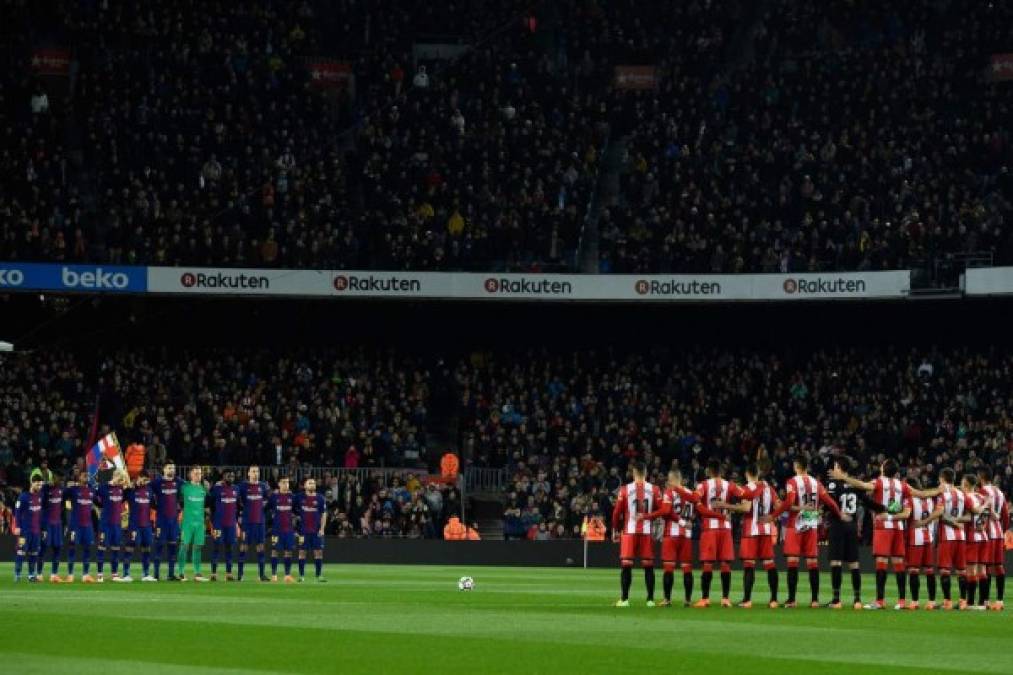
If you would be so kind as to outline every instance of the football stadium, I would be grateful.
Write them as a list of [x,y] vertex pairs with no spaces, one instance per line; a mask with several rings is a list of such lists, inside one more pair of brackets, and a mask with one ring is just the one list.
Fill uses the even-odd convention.
[[1013,486],[1013,153],[1013,2],[976,0],[225,0],[0,0],[0,673],[591,673],[670,669],[723,673],[1013,673],[1013,620],[1003,604],[1013,544],[1008,497]]

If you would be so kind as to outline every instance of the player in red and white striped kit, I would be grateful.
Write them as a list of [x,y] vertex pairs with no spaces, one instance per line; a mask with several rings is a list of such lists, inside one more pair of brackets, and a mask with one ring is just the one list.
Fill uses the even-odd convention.
[[988,507],[987,498],[978,492],[977,475],[967,474],[962,478],[961,487],[971,499],[973,516],[965,524],[965,553],[967,565],[967,579],[965,597],[960,607],[975,610],[986,610],[985,605],[976,603],[975,599],[980,583],[984,592],[983,581],[986,576],[987,559],[989,558],[989,542],[987,529],[990,518]]
[[859,480],[849,476],[838,470],[831,471],[831,476],[870,493],[871,500],[878,512],[874,520],[873,547],[876,569],[876,601],[866,606],[867,609],[883,609],[888,565],[892,563],[896,578],[899,602],[894,608],[899,610],[906,608],[906,523],[911,512],[905,509],[905,504],[913,496],[924,498],[939,495],[939,489],[925,490],[912,489],[909,485],[898,478],[899,466],[895,460],[887,459],[881,465],[879,477],[869,482]]
[[996,580],[996,600],[990,608],[1000,612],[1004,607],[1005,572],[1004,561],[1005,555],[1004,534],[1010,525],[1010,518],[1008,502],[1003,492],[992,484],[992,470],[986,467],[982,467],[977,470],[980,485],[979,490],[986,500],[990,513],[987,531],[988,539],[986,578],[979,587],[980,603],[987,604],[990,592],[991,578]]
[[676,565],[681,565],[683,575],[684,597],[684,606],[690,605],[693,588],[692,549],[692,523],[695,513],[695,504],[699,502],[699,496],[683,487],[681,473],[678,469],[672,469],[668,475],[667,485],[662,497],[660,508],[648,514],[639,517],[649,520],[664,518],[664,526],[661,553],[663,568],[663,588],[664,598],[661,602],[661,606],[670,606]]
[[739,556],[742,561],[744,596],[738,607],[743,608],[752,608],[751,594],[755,581],[755,568],[758,563],[766,570],[771,594],[768,604],[770,608],[777,608],[778,574],[774,561],[773,549],[775,534],[775,526],[767,517],[779,506],[779,500],[775,491],[771,486],[761,479],[762,471],[756,463],[750,463],[745,470],[747,483],[741,490],[741,498],[743,502],[735,506],[727,505],[730,509],[744,514],[742,525]]
[[809,575],[811,594],[811,607],[819,608],[818,528],[812,520],[803,516],[803,512],[812,513],[817,511],[821,503],[831,510],[836,517],[846,522],[850,520],[850,516],[842,513],[838,505],[827,493],[821,482],[808,474],[808,459],[799,455],[794,461],[795,476],[786,482],[786,499],[765,519],[774,520],[782,513],[790,509],[783,549],[788,568],[788,598],[784,606],[788,608],[796,607],[796,594],[798,582],[798,568],[801,557],[805,559]]
[[729,597],[731,582],[731,565],[734,555],[730,517],[724,509],[712,507],[712,503],[729,504],[740,496],[742,490],[737,486],[722,478],[720,463],[716,460],[709,460],[707,467],[708,479],[698,484],[696,492],[701,498],[696,510],[700,516],[701,529],[699,555],[702,567],[701,582],[701,598],[693,606],[702,609],[710,606],[709,598],[714,564],[720,564],[722,594],[721,607],[732,607]]
[[613,537],[620,533],[621,598],[615,605],[619,607],[629,607],[629,592],[632,582],[632,569],[635,560],[639,559],[644,570],[647,593],[647,605],[653,608],[655,583],[654,566],[654,550],[651,532],[652,521],[639,516],[651,513],[661,503],[661,490],[645,480],[646,468],[642,463],[634,462],[631,466],[634,481],[619,488],[618,497],[612,515]]
[[943,609],[952,610],[951,587],[951,575],[956,572],[960,589],[961,604],[963,608],[967,585],[965,546],[966,535],[964,526],[971,518],[973,504],[968,494],[954,486],[955,474],[952,468],[945,468],[939,474],[940,492],[935,501],[936,506],[931,518],[939,521],[937,566],[940,576],[940,584],[944,599]]
[[[911,598],[906,605],[908,610],[919,610],[920,580],[920,573],[925,573],[928,596],[927,610],[934,610],[936,606],[935,547],[935,538],[936,524],[931,517],[935,509],[935,500],[930,498],[913,497],[905,504],[910,511],[907,535],[906,562]],[[919,478],[912,478],[908,481],[915,488],[922,488]]]

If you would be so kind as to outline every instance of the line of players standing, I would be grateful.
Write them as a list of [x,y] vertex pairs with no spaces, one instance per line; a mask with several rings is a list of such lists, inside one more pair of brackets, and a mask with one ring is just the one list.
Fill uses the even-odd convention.
[[[73,583],[79,554],[84,583],[104,583],[104,566],[108,557],[112,582],[130,582],[133,557],[140,556],[144,582],[160,581],[163,551],[168,567],[167,581],[185,580],[176,574],[182,480],[176,476],[174,463],[164,465],[161,475],[149,481],[146,470],[134,481],[119,471],[110,482],[91,488],[84,470],[63,488],[56,484],[44,484],[41,474],[32,475],[30,488],[19,496],[15,516],[17,543],[14,581],[19,581],[27,561],[29,582],[43,581],[44,553],[51,552],[49,581],[53,583]],[[251,548],[257,557],[259,581],[278,581],[278,563],[281,558],[286,583],[295,581],[291,573],[294,553],[298,552],[299,581],[303,581],[306,553],[312,553],[317,580],[322,582],[323,533],[327,521],[324,497],[316,493],[315,479],[307,478],[300,494],[290,492],[288,478],[281,478],[275,491],[260,479],[258,467],[249,467],[247,480],[236,485],[234,473],[228,472],[210,489],[207,510],[212,522],[211,580],[217,580],[218,559],[224,556],[225,580],[243,580],[247,555]],[[271,578],[266,575],[265,548],[267,515],[271,513]],[[66,531],[67,575],[62,578],[58,572]],[[97,576],[90,575],[92,544],[96,545]],[[237,576],[233,576],[233,551],[238,543]],[[98,537],[93,524],[93,512],[98,512]]]
[[[925,609],[953,609],[951,578],[957,577],[959,589],[958,609],[1003,610],[1005,585],[1004,534],[1011,524],[1006,496],[991,483],[992,475],[987,467],[963,476],[958,487],[953,469],[942,469],[937,488],[923,489],[918,479],[898,480],[899,467],[893,459],[882,462],[880,476],[869,482],[847,475],[854,462],[839,455],[829,473],[829,493],[820,481],[808,474],[808,462],[801,457],[794,462],[795,475],[787,481],[783,500],[763,478],[768,468],[752,462],[745,471],[746,484],[740,487],[722,478],[720,464],[713,460],[707,467],[707,478],[691,491],[684,487],[679,470],[670,471],[665,491],[645,481],[645,466],[633,465],[633,481],[621,487],[612,516],[613,533],[621,541],[621,598],[615,605],[628,608],[633,564],[638,558],[644,568],[648,607],[655,606],[653,520],[662,519],[663,606],[670,606],[676,566],[683,570],[684,606],[708,607],[714,570],[720,571],[721,606],[730,607],[731,565],[734,558],[731,513],[743,514],[739,555],[742,561],[744,596],[738,607],[751,608],[757,566],[766,570],[770,592],[769,607],[778,608],[779,574],[774,561],[777,518],[787,512],[783,549],[787,567],[788,598],[783,607],[795,608],[800,566],[805,563],[811,588],[811,607],[820,607],[818,547],[821,504],[830,512],[827,531],[833,598],[828,607],[839,609],[844,564],[850,569],[854,609],[884,609],[888,570],[892,564],[899,597],[894,609],[920,609],[921,575],[925,576],[928,599]],[[876,567],[876,600],[862,604],[856,516],[861,502],[874,511],[873,553]],[[692,519],[700,522],[701,599],[692,604],[693,570]],[[992,579],[996,584],[997,601],[989,603]],[[937,576],[944,600],[937,606]]]

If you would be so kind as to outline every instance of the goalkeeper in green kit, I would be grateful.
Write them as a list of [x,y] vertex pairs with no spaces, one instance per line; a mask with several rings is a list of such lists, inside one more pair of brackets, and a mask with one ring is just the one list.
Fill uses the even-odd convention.
[[192,552],[191,557],[194,573],[193,581],[202,582],[209,580],[201,574],[201,549],[205,542],[205,502],[208,492],[208,485],[202,481],[202,471],[199,467],[195,467],[190,470],[189,481],[182,486],[181,493],[183,505],[183,509],[180,533],[180,545],[178,553],[178,569],[181,580],[186,580],[185,571],[186,552],[189,547]]

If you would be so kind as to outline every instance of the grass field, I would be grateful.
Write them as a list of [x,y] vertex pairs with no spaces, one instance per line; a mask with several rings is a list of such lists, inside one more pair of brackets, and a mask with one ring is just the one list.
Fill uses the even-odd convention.
[[[327,566],[328,584],[279,585],[254,583],[93,585],[13,584],[11,564],[0,565],[0,673],[184,673],[188,675],[243,672],[368,673],[619,673],[645,669],[710,673],[784,673],[788,668],[811,667],[815,673],[1013,673],[1013,612],[871,612],[811,610],[645,608],[641,573],[635,573],[632,608],[612,608],[617,595],[617,572],[610,570],[427,567],[419,566]],[[456,591],[456,579],[465,574],[475,577],[476,589],[468,594]],[[755,599],[766,600],[767,586],[758,580]],[[803,578],[799,599],[808,599],[808,585]],[[874,585],[868,576],[864,581],[867,599]],[[734,600],[739,592],[740,572],[735,572]],[[677,574],[675,595],[682,590]]]

